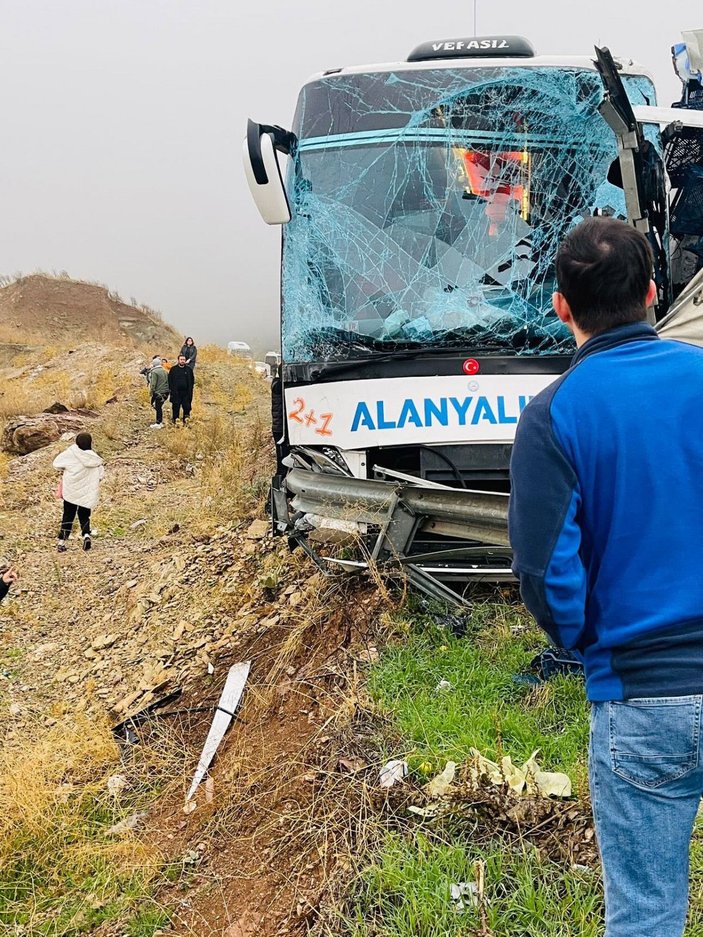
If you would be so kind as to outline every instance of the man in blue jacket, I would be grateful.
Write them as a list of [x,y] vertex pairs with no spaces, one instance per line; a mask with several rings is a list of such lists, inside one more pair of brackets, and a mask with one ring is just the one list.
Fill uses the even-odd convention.
[[646,321],[646,308],[655,299],[651,251],[643,234],[617,220],[593,218],[582,223],[569,234],[556,256],[558,291],[553,298],[556,314],[574,333],[578,350],[569,370],[530,402],[519,421],[511,465],[512,488],[509,522],[515,569],[525,604],[554,643],[582,653],[591,713],[590,787],[606,892],[606,937],[680,937],[684,930],[688,893],[688,853],[694,821],[703,791],[702,731],[703,664],[703,349],[660,339]]

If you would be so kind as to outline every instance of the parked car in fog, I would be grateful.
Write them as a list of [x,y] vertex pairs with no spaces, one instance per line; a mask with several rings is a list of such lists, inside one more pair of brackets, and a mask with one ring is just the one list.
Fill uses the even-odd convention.
[[246,342],[240,341],[230,341],[227,345],[228,354],[250,359],[253,357],[251,347]]

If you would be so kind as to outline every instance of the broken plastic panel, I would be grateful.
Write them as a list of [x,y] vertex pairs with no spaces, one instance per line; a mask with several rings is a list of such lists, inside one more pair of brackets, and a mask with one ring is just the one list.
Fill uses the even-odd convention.
[[[615,137],[597,110],[604,92],[598,73],[581,68],[506,68],[436,69],[331,76],[303,88],[294,129],[299,141],[288,180],[293,218],[284,231],[283,270],[283,358],[288,362],[352,358],[380,352],[431,346],[477,348],[483,353],[533,355],[570,352],[573,340],[551,311],[551,295],[555,286],[554,259],[560,239],[584,217],[595,213],[625,217],[623,191],[607,179],[617,152]],[[654,103],[654,89],[647,78],[623,78],[633,103]]]
[[251,666],[251,660],[231,666],[209,731],[190,787],[186,797],[186,804],[192,799],[199,785],[205,777],[220,744],[235,714],[241,699]]

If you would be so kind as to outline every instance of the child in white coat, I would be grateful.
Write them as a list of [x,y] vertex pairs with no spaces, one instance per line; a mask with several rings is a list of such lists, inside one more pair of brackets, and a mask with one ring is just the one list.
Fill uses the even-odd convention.
[[83,550],[91,549],[91,512],[98,502],[100,482],[104,475],[103,459],[92,450],[92,436],[87,433],[79,433],[74,444],[56,457],[53,463],[54,468],[63,469],[63,473],[58,496],[63,498],[63,515],[59,533],[57,549],[60,553],[66,551],[66,541],[69,537],[77,513],[83,539]]

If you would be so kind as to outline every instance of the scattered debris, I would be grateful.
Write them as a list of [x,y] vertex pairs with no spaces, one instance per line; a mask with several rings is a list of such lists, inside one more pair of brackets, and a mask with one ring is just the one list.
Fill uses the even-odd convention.
[[186,815],[190,814],[197,809],[197,805],[196,801],[192,800],[188,800],[183,807],[183,811]]
[[425,807],[414,805],[408,806],[408,811],[425,819],[430,819],[436,817],[439,807],[437,806],[429,806]]
[[138,520],[130,525],[130,529],[134,530],[139,528],[147,524],[147,518],[143,518]]
[[381,769],[379,777],[379,783],[382,788],[389,788],[403,780],[408,775],[408,765],[406,761],[402,760],[389,760]]
[[118,798],[127,785],[127,778],[123,775],[116,774],[109,777],[107,783],[107,787],[108,791],[113,797]]
[[206,739],[192,783],[186,798],[186,802],[190,801],[199,785],[203,779],[216,752],[229,726],[241,699],[251,666],[251,660],[231,666],[216,711],[210,730]]
[[206,802],[210,804],[214,801],[214,779],[212,776],[208,776],[205,781],[204,789]]
[[447,692],[453,690],[453,686],[447,679],[441,679],[435,688],[435,692]]
[[469,769],[472,781],[477,784],[482,778],[486,778],[496,786],[506,785],[517,794],[538,794],[544,797],[569,798],[572,793],[571,781],[567,775],[559,772],[543,772],[536,759],[538,752],[534,752],[522,767],[515,766],[509,756],[505,756],[499,765],[486,758],[476,749],[471,749],[472,760]]
[[122,835],[135,830],[139,824],[147,815],[147,811],[143,811],[132,814],[106,830],[106,835]]
[[478,886],[473,882],[461,882],[451,884],[450,889],[450,897],[454,911],[461,912],[469,908],[477,908],[479,904],[478,891]]
[[[150,701],[147,705],[121,721],[112,728],[112,732],[115,737],[133,744],[138,743],[138,738],[133,730],[141,725],[160,709],[178,700],[183,692],[178,688],[161,697]],[[119,701],[113,708],[115,712],[126,712],[138,699],[146,699],[145,690],[140,689]]]
[[456,772],[456,763],[452,761],[448,761],[442,772],[437,775],[426,784],[423,789],[427,796],[434,799],[444,797],[447,793],[450,786],[454,780]]
[[562,675],[573,675],[583,677],[584,672],[582,660],[572,652],[563,648],[549,646],[534,657],[529,666],[529,673],[518,675],[518,679],[527,682],[527,678],[532,677],[532,682],[544,682],[555,676]]

